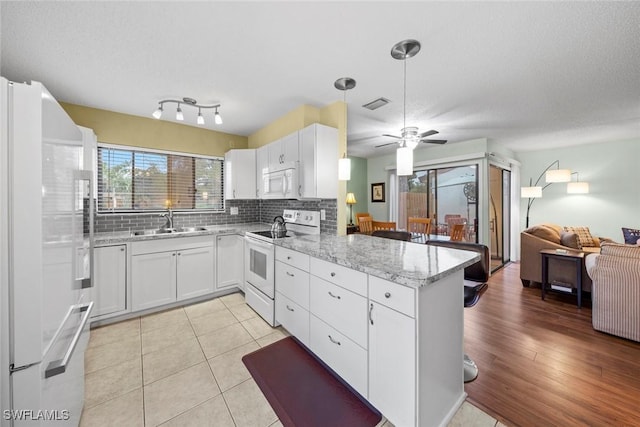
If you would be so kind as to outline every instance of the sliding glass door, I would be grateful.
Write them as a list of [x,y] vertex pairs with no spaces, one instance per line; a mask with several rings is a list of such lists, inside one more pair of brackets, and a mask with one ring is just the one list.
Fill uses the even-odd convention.
[[477,242],[478,230],[478,164],[461,166],[418,170],[412,176],[403,176],[398,178],[398,213],[397,224],[399,229],[405,229],[408,217],[426,217],[432,219],[431,234],[448,235],[454,224],[464,224],[464,241]]
[[509,261],[510,245],[510,186],[511,172],[495,165],[490,165],[489,177],[490,189],[490,213],[489,218],[490,236],[489,245],[491,257],[491,269],[494,271],[501,267]]

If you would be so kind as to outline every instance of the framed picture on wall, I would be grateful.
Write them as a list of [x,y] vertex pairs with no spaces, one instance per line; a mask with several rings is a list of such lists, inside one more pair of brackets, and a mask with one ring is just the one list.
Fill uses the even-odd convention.
[[385,184],[386,183],[383,182],[379,183],[372,183],[371,186],[371,201],[374,202],[385,202]]

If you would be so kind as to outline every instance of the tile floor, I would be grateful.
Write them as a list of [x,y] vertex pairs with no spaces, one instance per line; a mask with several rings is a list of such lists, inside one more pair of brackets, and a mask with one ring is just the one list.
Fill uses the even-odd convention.
[[[85,354],[85,405],[80,425],[84,427],[99,426],[164,426],[269,427],[282,425],[241,361],[242,356],[287,336],[282,328],[272,328],[245,304],[243,294],[236,293],[209,301],[129,320],[92,330],[88,349]],[[466,401],[449,426],[501,426],[503,425]],[[388,422],[382,421],[382,427],[394,427]]]

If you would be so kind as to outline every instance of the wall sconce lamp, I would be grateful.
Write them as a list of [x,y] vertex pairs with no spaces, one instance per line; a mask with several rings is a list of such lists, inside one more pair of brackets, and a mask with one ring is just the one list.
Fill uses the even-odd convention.
[[589,182],[582,182],[579,180],[579,176],[578,172],[574,172],[570,175],[576,175],[576,181],[572,181],[567,184],[567,194],[589,194]]
[[346,203],[349,205],[350,209],[350,220],[349,225],[351,226],[355,225],[353,223],[353,214],[352,216],[353,205],[357,203],[354,193],[349,192],[351,193],[347,193],[346,198]]
[[[534,200],[542,197],[542,191],[550,185],[550,184],[560,182],[570,182],[572,173],[567,169],[559,169],[559,161],[557,160],[548,165],[533,184],[530,177],[529,187],[521,187],[521,198],[528,198],[526,217],[526,228],[529,228],[529,212]],[[543,176],[545,176],[545,181],[547,184],[543,187],[538,185]],[[550,169],[556,164],[557,169]]]
[[198,125],[205,125],[205,120],[201,111],[203,109],[215,109],[214,120],[216,125],[222,124],[222,119],[217,109],[220,108],[221,104],[207,105],[199,105],[196,100],[192,98],[185,97],[180,100],[167,99],[165,100],[159,101],[159,106],[152,114],[153,118],[159,119],[161,118],[164,110],[164,103],[177,103],[176,120],[181,121],[185,119],[181,108],[181,104],[188,105],[198,109],[198,113],[196,121]]

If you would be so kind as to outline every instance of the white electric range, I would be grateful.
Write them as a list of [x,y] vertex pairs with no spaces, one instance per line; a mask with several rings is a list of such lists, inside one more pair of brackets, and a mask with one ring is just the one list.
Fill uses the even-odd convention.
[[[273,235],[270,230],[258,231],[245,233],[245,298],[247,303],[272,326],[277,326],[275,320],[275,306],[274,302],[275,292],[275,248],[274,243],[278,238]],[[287,230],[286,236],[279,239],[290,238],[300,235],[320,234],[320,211],[284,210],[283,215]]]

